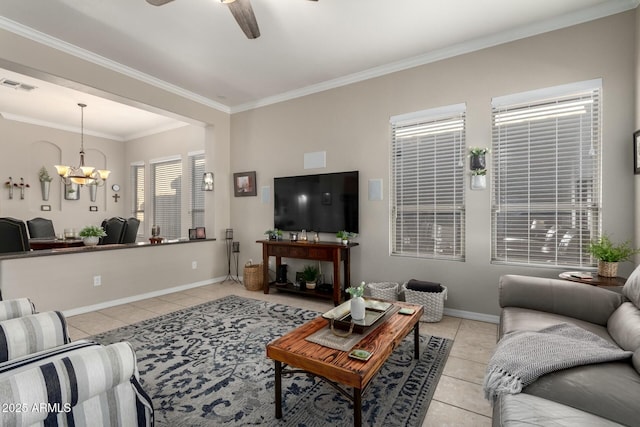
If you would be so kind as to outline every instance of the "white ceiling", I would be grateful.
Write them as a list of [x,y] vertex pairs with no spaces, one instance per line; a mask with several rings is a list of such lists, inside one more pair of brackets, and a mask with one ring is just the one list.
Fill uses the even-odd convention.
[[[261,33],[258,39],[250,40],[245,37],[225,5],[216,0],[176,0],[160,7],[150,5],[144,0],[1,0],[0,5],[0,27],[46,44],[227,112],[233,113],[338,86],[513,40],[595,19],[637,7],[639,0],[320,0],[251,0]],[[61,101],[70,101],[74,122],[78,121],[79,112],[74,96],[61,94]],[[125,131],[104,130],[123,138],[145,132],[140,127]],[[17,114],[35,116],[38,103],[29,101]],[[4,101],[6,90],[0,86],[0,112],[10,108]],[[145,117],[153,122],[150,127],[171,126],[155,118]],[[116,121],[124,126],[130,116],[128,111]],[[85,112],[85,121],[90,121],[93,100]],[[44,120],[64,121],[62,117],[50,117]],[[35,99],[39,89],[30,93]]]

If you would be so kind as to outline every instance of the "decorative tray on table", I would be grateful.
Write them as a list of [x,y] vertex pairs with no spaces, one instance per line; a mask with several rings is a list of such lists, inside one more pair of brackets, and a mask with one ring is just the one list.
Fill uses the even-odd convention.
[[370,327],[379,322],[393,307],[392,303],[382,301],[367,299],[365,297],[365,318],[362,320],[353,320],[351,317],[350,304],[350,300],[345,302],[322,315],[322,317],[331,321],[334,328],[352,331],[358,333],[363,333]]

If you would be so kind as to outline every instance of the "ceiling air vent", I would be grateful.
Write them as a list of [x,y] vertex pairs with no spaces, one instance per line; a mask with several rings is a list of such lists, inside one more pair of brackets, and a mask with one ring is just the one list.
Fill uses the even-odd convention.
[[0,80],[0,85],[18,90],[31,91],[35,89],[36,87],[32,85],[22,83],[12,80],[4,78]]

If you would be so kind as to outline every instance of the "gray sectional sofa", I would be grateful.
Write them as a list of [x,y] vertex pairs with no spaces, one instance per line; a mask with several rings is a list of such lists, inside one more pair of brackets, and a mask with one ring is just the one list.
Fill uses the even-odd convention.
[[622,294],[589,285],[562,280],[510,275],[501,276],[499,287],[499,301],[502,308],[499,331],[499,339],[515,331],[539,331],[553,325],[564,323],[578,326],[599,336],[623,350],[629,351],[629,356],[622,360],[584,365],[554,371],[541,376],[516,394],[500,394],[494,403],[493,426],[640,426],[640,267],[627,280]]

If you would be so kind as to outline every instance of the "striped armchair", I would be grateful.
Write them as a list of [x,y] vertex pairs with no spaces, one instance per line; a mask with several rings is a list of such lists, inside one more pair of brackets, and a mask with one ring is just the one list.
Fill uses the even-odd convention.
[[129,343],[124,342],[103,346],[92,341],[82,340],[71,343],[65,318],[61,312],[50,312],[31,314],[35,310],[30,302],[23,301],[0,305],[0,318],[10,318],[0,321],[0,406],[0,426],[63,425],[88,426],[109,425],[116,426],[153,426],[153,407],[151,401],[140,386],[135,354]]
[[104,346],[91,341],[81,340],[66,345],[11,361],[0,366],[0,404],[6,405],[0,413],[0,426],[19,426],[45,425],[52,426],[153,426],[153,407],[150,399],[140,386],[135,354],[129,343],[122,342]]

